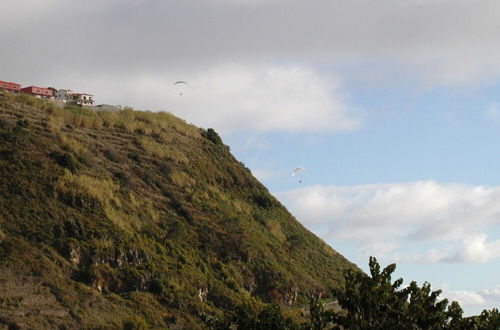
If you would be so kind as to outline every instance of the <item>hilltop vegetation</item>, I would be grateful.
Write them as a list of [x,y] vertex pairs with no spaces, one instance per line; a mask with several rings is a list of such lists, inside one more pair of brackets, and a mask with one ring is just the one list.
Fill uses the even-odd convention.
[[127,109],[121,112],[96,112],[76,107],[59,108],[46,101],[23,95],[18,96],[0,92],[0,284],[0,324],[42,329],[67,328],[172,327],[199,328],[208,316],[219,317],[243,304],[261,308],[270,303],[281,304],[286,315],[299,318],[301,306],[307,305],[310,297],[328,298],[328,288],[339,288],[343,283],[342,271],[356,267],[304,228],[253,176],[248,169],[234,158],[215,131],[197,128],[166,112],[157,113]]

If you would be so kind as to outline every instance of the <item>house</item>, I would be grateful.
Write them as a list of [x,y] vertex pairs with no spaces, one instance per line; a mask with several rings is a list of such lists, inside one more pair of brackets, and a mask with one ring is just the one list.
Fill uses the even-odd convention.
[[46,98],[53,98],[53,92],[51,89],[47,88],[40,87],[34,86],[30,86],[21,89],[21,93],[25,94],[29,94],[39,98],[41,97]]
[[59,100],[65,103],[71,104],[82,105],[92,106],[94,103],[93,95],[84,93],[76,93],[68,89],[60,89],[56,92],[55,96],[56,100]]
[[10,82],[0,81],[0,89],[1,89],[16,93],[20,93],[21,91],[21,85],[16,83]]
[[70,99],[70,98],[73,93],[71,90],[67,89],[60,89],[56,91],[55,95],[55,99],[63,102],[66,103],[71,100]]
[[70,99],[68,102],[68,103],[80,105],[88,105],[92,106],[94,103],[93,95],[89,94],[81,93],[74,93],[70,95]]

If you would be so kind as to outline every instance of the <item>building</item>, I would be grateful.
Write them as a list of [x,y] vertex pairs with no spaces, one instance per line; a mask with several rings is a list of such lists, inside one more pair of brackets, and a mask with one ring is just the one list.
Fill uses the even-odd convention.
[[21,91],[21,85],[16,83],[10,82],[0,81],[0,89],[1,89],[16,93],[20,93]]
[[59,89],[55,94],[56,101],[57,100],[59,100],[65,103],[71,104],[91,106],[95,103],[94,102],[93,95],[84,93],[76,93],[68,89]]
[[93,95],[89,94],[81,93],[72,93],[70,96],[70,101],[69,99],[68,103],[79,105],[87,105],[92,106],[94,103]]
[[60,89],[56,91],[55,95],[55,99],[63,102],[66,103],[69,101],[70,101],[71,96],[73,93],[71,90],[67,89]]
[[52,90],[48,88],[39,87],[35,86],[30,86],[21,89],[21,93],[25,94],[29,94],[34,96],[36,97],[53,98],[54,95]]

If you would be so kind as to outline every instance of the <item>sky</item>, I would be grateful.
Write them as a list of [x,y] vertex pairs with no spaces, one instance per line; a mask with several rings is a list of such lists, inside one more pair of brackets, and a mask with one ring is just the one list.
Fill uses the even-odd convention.
[[[97,103],[127,105],[139,109],[170,112],[198,126],[217,130],[231,150],[301,223],[350,260],[366,270],[369,256],[376,256],[382,265],[397,263],[396,277],[430,283],[434,289],[443,289],[443,297],[459,301],[467,315],[500,306],[500,150],[495,141],[500,141],[500,2],[493,0],[204,0],[85,0],[3,0],[0,15],[0,79],[30,85],[66,88],[95,95]],[[305,168],[297,176],[290,176],[295,167]],[[189,85],[172,85],[177,80],[188,81]]]

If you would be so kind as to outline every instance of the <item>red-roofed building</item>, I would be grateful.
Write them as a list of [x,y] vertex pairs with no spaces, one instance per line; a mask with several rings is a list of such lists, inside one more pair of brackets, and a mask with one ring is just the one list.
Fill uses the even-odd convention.
[[12,92],[18,93],[21,92],[21,85],[16,83],[10,82],[0,81],[0,89],[6,90]]
[[30,86],[21,89],[21,92],[25,94],[29,94],[34,96],[36,97],[53,98],[54,96],[53,92],[51,89],[40,87],[34,86]]

